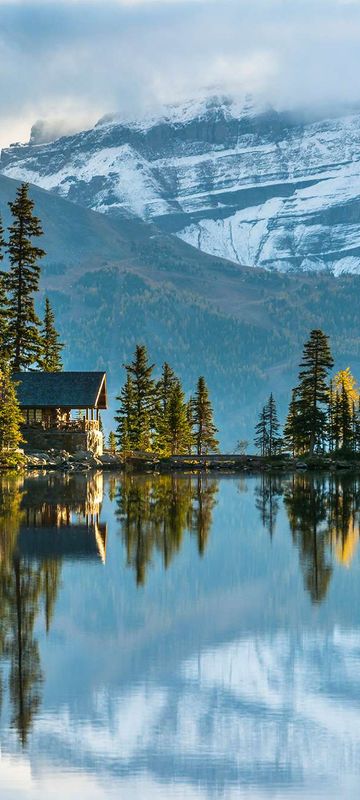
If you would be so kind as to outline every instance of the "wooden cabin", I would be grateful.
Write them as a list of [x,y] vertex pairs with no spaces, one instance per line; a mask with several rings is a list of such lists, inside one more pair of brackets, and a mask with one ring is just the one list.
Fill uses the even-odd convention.
[[14,374],[19,402],[24,419],[22,431],[25,442],[25,449],[29,452],[49,450],[64,451],[73,453],[79,450],[90,451],[97,455],[101,455],[103,450],[103,438],[100,430],[99,413],[107,408],[106,372],[61,372],[57,373],[41,372],[23,372]]

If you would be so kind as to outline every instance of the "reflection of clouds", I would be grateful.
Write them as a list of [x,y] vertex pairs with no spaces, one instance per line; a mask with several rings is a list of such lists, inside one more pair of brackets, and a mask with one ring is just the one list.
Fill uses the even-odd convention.
[[[151,740],[165,710],[167,700],[165,691],[157,688],[148,690],[143,686],[134,691],[123,695],[115,701],[115,707],[110,708],[108,703],[102,702],[102,710],[95,712],[91,720],[74,720],[67,708],[55,717],[51,714],[42,717],[35,726],[35,735],[54,737],[65,744],[67,748],[75,753],[80,751],[97,757],[127,761],[137,756],[141,751],[145,751],[151,747]],[[95,699],[95,704],[99,710],[99,704]]]
[[[244,797],[261,798],[273,787],[272,797],[288,798],[298,791],[300,797],[315,797],[326,791],[326,797],[352,797],[360,779],[360,706],[359,694],[360,668],[360,632],[335,630],[331,633],[312,633],[298,637],[287,634],[246,638],[205,651],[185,661],[171,683],[141,685],[112,699],[105,690],[92,698],[93,709],[88,718],[77,718],[69,708],[57,714],[46,714],[36,722],[34,732],[35,750],[51,762],[53,753],[58,764],[73,764],[75,771],[98,775],[98,779],[117,786],[118,797],[140,797],[144,800],[177,796],[169,787],[176,774],[179,798],[215,797],[220,790],[226,798]],[[121,786],[133,787],[128,795],[121,795]],[[38,757],[34,755],[34,769],[38,766]]]

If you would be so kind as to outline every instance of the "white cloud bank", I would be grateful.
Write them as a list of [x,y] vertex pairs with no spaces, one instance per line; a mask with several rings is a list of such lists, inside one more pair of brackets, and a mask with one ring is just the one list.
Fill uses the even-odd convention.
[[213,87],[223,92],[257,94],[279,107],[324,106],[341,103],[357,103],[360,99],[360,0],[210,0],[30,0],[0,0],[0,82],[1,114],[0,145],[28,138],[31,125],[39,118],[49,119],[63,130],[73,130],[92,124],[104,113],[118,110],[129,115],[195,95]]

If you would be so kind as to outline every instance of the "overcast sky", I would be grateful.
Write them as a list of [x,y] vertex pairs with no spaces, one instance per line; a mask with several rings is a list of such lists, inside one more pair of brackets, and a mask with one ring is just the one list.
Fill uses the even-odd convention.
[[280,107],[316,106],[360,101],[360,0],[112,0],[0,0],[0,92],[2,115],[0,134],[0,146],[19,140],[28,141],[31,126],[37,119],[45,119],[60,132],[90,126],[104,113],[116,111],[129,115],[170,102],[192,97],[212,87],[233,94],[254,93]]

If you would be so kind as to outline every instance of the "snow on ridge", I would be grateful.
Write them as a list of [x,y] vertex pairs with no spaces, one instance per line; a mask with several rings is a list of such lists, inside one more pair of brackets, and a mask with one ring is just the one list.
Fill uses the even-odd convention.
[[261,106],[256,107],[255,102],[248,96],[236,98],[218,95],[195,98],[179,103],[164,105],[156,111],[150,110],[130,116],[119,112],[105,116],[99,120],[95,127],[97,128],[112,127],[116,125],[120,125],[145,132],[160,124],[174,125],[179,124],[187,124],[195,119],[202,118],[212,111],[222,111],[227,119],[239,119],[245,116],[252,116],[262,110]]

